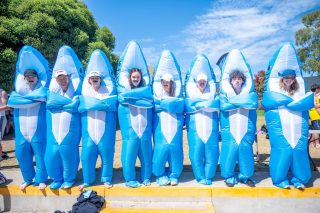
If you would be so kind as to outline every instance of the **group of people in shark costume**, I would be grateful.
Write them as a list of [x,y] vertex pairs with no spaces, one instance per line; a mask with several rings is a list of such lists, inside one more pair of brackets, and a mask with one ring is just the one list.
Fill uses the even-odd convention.
[[[100,180],[107,188],[112,187],[113,165],[115,148],[116,122],[118,116],[122,138],[121,162],[126,186],[134,188],[151,184],[152,173],[160,186],[177,185],[183,168],[183,126],[186,124],[190,160],[196,181],[205,185],[211,185],[220,159],[221,175],[230,188],[239,181],[251,187],[255,186],[254,175],[254,159],[252,145],[255,139],[258,101],[251,70],[242,53],[236,49],[229,52],[223,64],[220,85],[220,94],[217,93],[216,77],[208,59],[205,55],[197,55],[188,70],[184,86],[182,82],[180,68],[173,53],[168,50],[163,51],[150,79],[148,67],[140,46],[131,40],[119,60],[117,78],[114,77],[112,67],[106,55],[100,50],[94,50],[84,72],[80,61],[73,50],[67,46],[60,47],[52,72],[50,71],[48,61],[34,47],[24,46],[20,52],[16,67],[15,90],[10,96],[8,106],[14,108],[16,156],[19,163],[24,181],[20,187],[23,191],[31,183],[43,190],[46,186],[48,175],[52,180],[50,189],[69,188],[74,185],[80,160],[79,144],[82,137],[82,149],[81,156],[83,183],[77,188],[81,190],[95,182],[95,171],[98,154],[101,158],[101,175]],[[291,170],[290,180],[295,188],[303,189],[311,177],[307,148],[308,120],[308,109],[313,108],[313,93],[305,93],[305,87],[297,54],[292,44],[285,44],[276,53],[270,62],[266,78],[265,90],[262,103],[265,109],[266,123],[269,131],[271,147],[270,172],[274,185],[283,188],[290,188],[288,174]],[[137,156],[141,162],[140,181],[136,176],[136,164]],[[219,131],[221,131],[221,156],[219,146]],[[236,163],[240,171],[235,175]],[[36,165],[34,170],[33,155],[35,156]]]

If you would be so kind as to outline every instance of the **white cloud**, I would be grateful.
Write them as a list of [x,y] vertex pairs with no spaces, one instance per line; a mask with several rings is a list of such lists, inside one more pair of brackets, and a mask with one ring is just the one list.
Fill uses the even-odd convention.
[[275,51],[286,41],[294,42],[294,35],[297,29],[302,27],[300,19],[302,14],[312,9],[320,6],[319,1],[309,0],[284,1],[271,0],[267,1],[250,1],[250,3],[242,4],[237,1],[215,1],[206,14],[196,17],[196,20],[183,31],[180,38],[184,51],[195,54],[202,53],[206,54],[213,65],[218,60],[221,55],[235,48],[241,49],[254,71],[256,72],[262,69],[266,69],[269,60]]

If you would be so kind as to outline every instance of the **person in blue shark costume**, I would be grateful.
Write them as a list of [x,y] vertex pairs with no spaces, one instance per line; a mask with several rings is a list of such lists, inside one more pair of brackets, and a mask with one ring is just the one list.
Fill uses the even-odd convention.
[[152,165],[152,143],[151,139],[152,133],[152,114],[153,102],[148,69],[146,62],[140,47],[135,41],[130,41],[125,50],[120,57],[118,67],[117,86],[119,106],[118,109],[118,115],[122,137],[122,145],[121,160],[123,168],[123,174],[126,182],[126,186],[135,188],[141,186],[136,177],[135,165],[137,157],[139,157],[141,165],[141,170],[140,174],[142,183],[144,185],[151,185]]
[[[21,184],[20,189],[23,190],[34,181],[34,185],[38,186],[41,190],[45,189],[48,176],[45,166],[44,159],[46,143],[46,123],[45,104],[47,92],[47,81],[49,70],[49,66],[48,62],[40,52],[31,46],[24,46],[19,53],[18,60],[16,65],[15,84],[15,91],[12,92],[8,101],[8,106],[14,108],[15,140],[15,152],[22,174],[24,182]],[[35,156],[36,164],[36,171],[34,170],[33,159],[33,155]]]
[[287,42],[280,48],[276,52],[269,63],[269,67],[266,74],[265,89],[262,103],[265,109],[265,117],[271,145],[270,164],[270,173],[274,185],[281,188],[289,189],[288,172],[291,171],[291,178],[290,180],[294,187],[303,190],[311,177],[311,172],[308,155],[308,110],[312,108],[314,103],[313,93],[310,92],[306,94],[305,89],[305,84],[303,79],[298,56],[293,45]]
[[99,153],[102,161],[101,172],[101,178],[100,180],[106,188],[112,187],[113,165],[115,146],[116,125],[117,115],[117,104],[118,100],[115,81],[113,73],[112,67],[105,53],[100,50],[95,50],[91,55],[82,87],[82,94],[80,98],[79,112],[81,113],[82,129],[82,151],[81,158],[84,183],[78,187],[81,190],[91,184],[95,181],[95,167],[98,155]]
[[256,113],[256,109],[258,106],[258,97],[254,89],[254,85],[251,70],[240,50],[235,49],[229,52],[222,68],[222,75],[220,83],[220,115],[221,135],[222,141],[220,161],[221,171],[221,176],[225,178],[226,185],[232,187],[237,183],[237,179],[235,175],[235,171],[236,162],[238,162],[239,170],[238,179],[243,183],[251,187],[255,187],[255,182],[252,178],[254,171],[254,160],[252,144],[253,144],[255,138],[257,114]]
[[50,186],[51,189],[56,189],[61,188],[66,189],[72,187],[75,181],[79,163],[79,144],[81,136],[81,122],[80,115],[78,112],[79,96],[81,89],[81,78],[83,74],[82,66],[78,58],[72,48],[68,46],[62,46],[59,50],[57,58],[54,67],[47,97],[47,144],[45,156],[45,162],[48,174],[53,181]]
[[[155,107],[153,129],[154,153],[152,163],[152,170],[157,179],[157,183],[161,186],[170,185],[177,185],[181,173],[183,168],[183,144],[182,133],[184,122],[183,111],[184,113],[184,102],[182,90],[181,77],[180,68],[172,52],[165,50],[162,53],[158,63],[155,68],[155,72],[153,78],[153,94]],[[166,173],[166,162],[169,161],[169,169]]]
[[185,86],[186,86],[186,98],[185,102],[186,122],[188,135],[189,153],[189,157],[191,162],[194,175],[197,181],[198,182],[205,185],[211,185],[213,177],[215,176],[219,158],[219,147],[218,143],[219,139],[219,126],[218,111],[220,107],[219,104],[219,99],[216,93],[216,82],[214,73],[209,61],[205,55],[198,55],[193,61],[190,69],[187,74]]

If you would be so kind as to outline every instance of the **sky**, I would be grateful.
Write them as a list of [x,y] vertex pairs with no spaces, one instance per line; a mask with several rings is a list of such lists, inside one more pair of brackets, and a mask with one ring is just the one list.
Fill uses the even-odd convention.
[[112,32],[116,39],[114,53],[120,55],[129,41],[133,40],[137,41],[142,49],[148,65],[154,67],[157,63],[163,50],[168,49],[174,53],[183,74],[189,69],[192,61],[197,54],[205,54],[213,67],[218,78],[219,70],[215,64],[221,55],[233,49],[241,49],[254,74],[261,70],[266,70],[269,61],[277,49],[286,42],[295,42],[295,32],[302,27],[301,16],[320,8],[320,0],[251,0],[244,1],[228,0],[216,0],[212,1],[206,0],[83,0],[93,15],[100,27],[105,26]]

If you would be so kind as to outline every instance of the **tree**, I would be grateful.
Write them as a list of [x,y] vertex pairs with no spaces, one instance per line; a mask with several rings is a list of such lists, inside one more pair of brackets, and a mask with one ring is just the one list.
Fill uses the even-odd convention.
[[262,95],[264,90],[264,86],[266,74],[264,70],[259,71],[257,74],[254,75],[254,83],[255,89],[260,99],[262,98]]
[[83,2],[79,0],[0,0],[0,82],[3,88],[9,91],[12,90],[15,64],[19,50],[25,45],[30,45],[38,49],[49,61],[51,67],[53,66],[58,50],[62,45],[68,45],[72,47],[78,55],[82,62],[87,61],[94,47],[98,47],[105,51],[113,65],[117,64],[118,57],[112,54],[114,47],[115,39],[112,33],[105,27],[99,28],[91,13]]
[[295,35],[296,41],[296,45],[299,47],[297,51],[302,63],[303,70],[311,74],[316,73],[320,76],[320,9],[310,13],[302,17],[302,22],[305,26],[297,31]]

